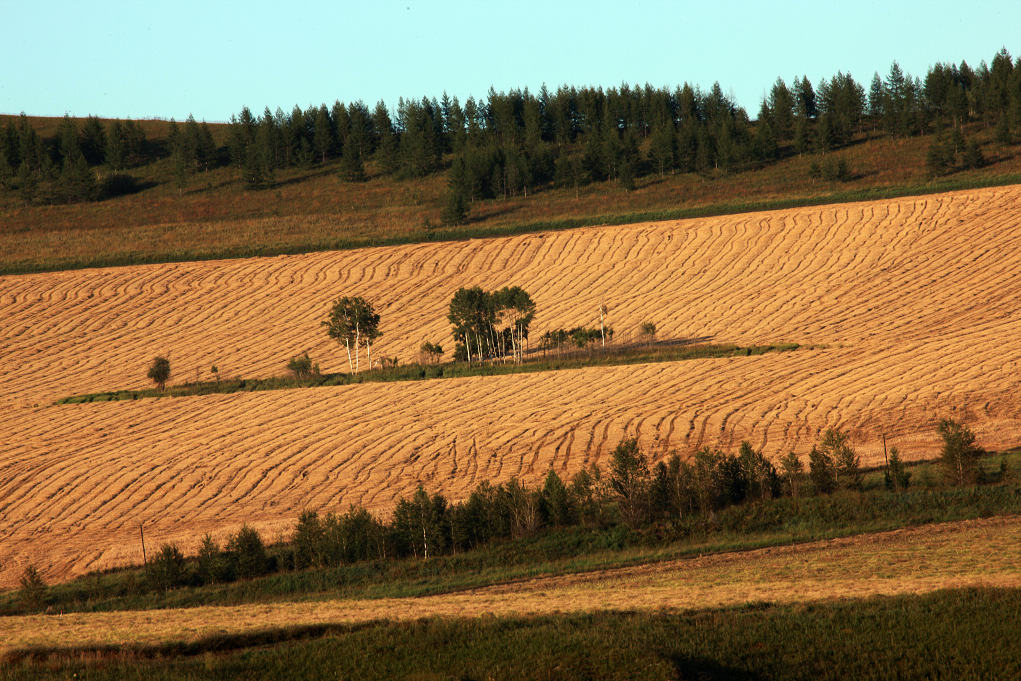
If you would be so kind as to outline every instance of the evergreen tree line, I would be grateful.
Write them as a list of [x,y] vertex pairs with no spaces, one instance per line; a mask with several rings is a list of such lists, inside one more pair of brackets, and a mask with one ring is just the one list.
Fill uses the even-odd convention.
[[[174,545],[163,545],[147,569],[155,586],[162,587],[233,580],[281,570],[336,566],[366,560],[387,560],[415,557],[423,559],[474,550],[496,540],[527,537],[543,530],[583,526],[604,529],[620,526],[632,531],[670,534],[670,527],[698,518],[712,527],[716,514],[731,506],[759,503],[775,498],[833,494],[839,490],[862,491],[863,477],[860,461],[845,432],[830,428],[808,455],[808,466],[792,451],[775,465],[745,441],[736,455],[705,447],[686,462],[676,455],[652,466],[635,439],[624,439],[611,454],[607,471],[593,465],[566,481],[551,469],[540,487],[528,488],[516,479],[497,485],[482,481],[464,502],[451,503],[441,494],[430,494],[420,485],[412,495],[398,500],[388,523],[357,506],[341,514],[303,511],[283,552],[268,553],[258,533],[246,525],[222,547],[206,535],[190,575],[183,555]],[[943,443],[941,462],[948,484],[964,486],[981,481],[980,451],[969,428],[952,420],[943,420],[938,427]],[[911,476],[893,447],[884,471],[886,487],[895,493],[907,490]]]
[[840,72],[813,85],[808,78],[777,79],[762,102],[756,123],[715,84],[708,92],[687,84],[674,89],[622,85],[618,88],[568,87],[531,93],[527,88],[503,93],[491,89],[485,99],[429,98],[400,100],[392,113],[382,101],[371,110],[362,102],[272,112],[267,108],[259,119],[247,107],[231,120],[231,157],[252,187],[268,183],[274,169],[341,159],[341,176],[354,182],[365,178],[365,164],[373,160],[382,174],[416,178],[441,169],[449,159],[451,195],[463,204],[450,211],[449,221],[462,220],[468,204],[478,199],[522,195],[546,185],[577,186],[594,181],[617,180],[628,189],[641,174],[740,169],[775,160],[787,154],[832,150],[848,144],[856,134],[881,130],[896,136],[916,135],[978,121],[1010,131],[1021,125],[1021,64],[1002,49],[988,66],[935,64],[923,79],[905,74],[895,61],[885,77],[875,74],[867,91],[849,75]]
[[[35,130],[24,113],[17,120],[10,119],[0,133],[0,188],[16,192],[25,202],[48,203],[63,203],[94,200],[131,192],[137,190],[137,181],[123,171],[149,163],[165,155],[165,145],[149,140],[140,124],[131,120],[109,122],[105,127],[97,117],[89,116],[79,127],[69,116],[65,115],[54,138],[44,140]],[[172,137],[168,142],[171,151],[176,150],[175,141],[200,136],[193,118],[189,118],[189,124],[185,126],[185,136]],[[212,143],[209,127],[203,122],[200,135],[208,137],[207,149]],[[94,169],[104,165],[110,171],[99,177]],[[177,128],[171,120],[171,133]]]
[[[473,200],[524,195],[546,186],[577,187],[593,181],[616,180],[629,190],[639,176],[655,173],[729,171],[766,164],[789,154],[838,149],[863,132],[882,130],[894,136],[908,136],[956,129],[975,120],[996,129],[996,140],[1009,144],[1021,123],[1021,63],[1002,48],[987,65],[937,63],[921,78],[905,74],[895,61],[885,77],[875,73],[867,90],[850,75],[839,72],[814,84],[806,77],[778,78],[761,102],[756,122],[715,84],[707,91],[687,84],[672,89],[623,85],[613,88],[561,86],[557,89],[490,91],[484,99],[468,98],[463,104],[455,97],[400,99],[393,112],[381,101],[371,109],[361,101],[263,112],[259,117],[246,107],[230,119],[226,149],[215,148],[209,128],[190,117],[183,125],[173,124],[165,147],[148,143],[136,122],[112,122],[105,128],[91,116],[78,131],[67,117],[56,140],[43,143],[24,118],[8,124],[0,137],[0,183],[31,201],[83,200],[99,196],[87,168],[106,162],[114,171],[170,155],[178,185],[184,187],[190,174],[224,161],[233,164],[251,189],[270,185],[276,169],[311,166],[338,159],[343,179],[363,181],[370,161],[380,173],[401,178],[420,177],[449,167],[450,205],[445,215],[448,222],[463,221]],[[930,168],[948,169],[945,139],[941,158],[930,162]],[[954,160],[968,149],[954,140]],[[978,161],[962,157],[966,166]]]

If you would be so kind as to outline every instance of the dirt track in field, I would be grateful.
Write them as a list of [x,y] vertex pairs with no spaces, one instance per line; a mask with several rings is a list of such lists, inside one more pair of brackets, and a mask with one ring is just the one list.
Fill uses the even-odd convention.
[[0,653],[29,646],[66,647],[157,643],[167,641],[190,641],[211,635],[323,623],[359,622],[380,619],[399,620],[432,617],[524,616],[614,610],[686,610],[766,602],[783,603],[931,592],[938,589],[985,586],[1021,587],[1021,519],[1012,517],[944,524],[840,539],[570,575],[534,579],[449,594],[402,599],[332,600],[184,609],[12,617],[0,619],[6,636],[0,643]]
[[[807,450],[827,425],[849,429],[867,464],[882,460],[882,434],[909,459],[936,454],[935,422],[946,415],[966,419],[989,449],[1021,445],[1021,186],[913,198],[480,240],[257,259],[114,268],[0,278],[0,585],[13,583],[27,561],[36,561],[51,580],[140,559],[137,524],[145,521],[150,541],[174,540],[192,548],[203,532],[224,533],[247,520],[272,534],[287,530],[302,508],[341,508],[352,502],[382,510],[420,483],[457,498],[481,481],[519,477],[533,484],[550,468],[567,475],[604,458],[624,433],[637,434],[653,456],[710,445],[733,447],[745,438],[771,455]],[[518,284],[538,303],[535,337],[549,328],[596,324],[599,303],[610,307],[609,323],[622,335],[654,320],[662,337],[745,343],[795,342],[827,346],[793,353],[511,376],[52,407],[52,400],[72,393],[146,386],[145,368],[155,354],[169,353],[176,380],[207,379],[214,363],[223,375],[264,376],[282,373],[287,358],[307,349],[326,372],[345,368],[346,358],[319,327],[334,297],[362,294],[377,304],[384,333],[373,354],[411,360],[424,339],[450,346],[446,306],[456,288],[478,284],[489,289]]]

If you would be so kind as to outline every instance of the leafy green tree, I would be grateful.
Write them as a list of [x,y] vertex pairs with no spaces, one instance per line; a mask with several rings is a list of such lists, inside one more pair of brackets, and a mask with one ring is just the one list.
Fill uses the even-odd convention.
[[[346,346],[349,362],[349,370],[360,371],[360,345],[365,343],[371,369],[371,343],[383,334],[379,329],[380,315],[374,311],[372,304],[361,297],[343,297],[337,299],[332,306],[328,319],[321,323],[327,328],[329,337]],[[355,352],[353,364],[351,350],[353,345]]]
[[863,477],[860,466],[860,458],[850,443],[849,435],[838,429],[830,428],[825,431],[819,450],[833,463],[835,476],[834,483],[849,489],[861,490]]
[[438,363],[440,357],[442,357],[444,351],[441,345],[425,341],[420,345],[420,361],[423,363]]
[[325,531],[321,520],[315,511],[303,511],[300,516],[291,539],[291,543],[294,547],[294,557],[295,567],[299,569],[306,567],[317,567],[325,564],[323,552],[323,543],[325,536]]
[[215,582],[225,580],[228,576],[225,558],[219,546],[208,533],[203,538],[197,556],[197,576],[203,584],[211,584]]
[[159,356],[154,359],[149,368],[147,373],[147,377],[154,382],[160,391],[165,390],[165,386],[171,375],[170,363],[167,357]]
[[292,357],[288,360],[287,368],[297,380],[302,381],[310,379],[315,373],[312,361],[306,351],[304,354]]
[[19,580],[20,589],[19,594],[19,599],[24,607],[31,610],[41,610],[45,605],[45,599],[47,590],[47,586],[40,573],[34,565],[28,564],[24,570]]
[[837,489],[837,480],[835,463],[829,454],[814,445],[809,454],[809,476],[816,494],[829,494]]
[[742,441],[738,457],[742,476],[746,482],[747,488],[746,498],[766,500],[779,495],[780,491],[780,483],[778,474],[772,463],[760,452],[755,450],[749,442]]
[[399,539],[409,554],[428,560],[430,555],[440,555],[445,547],[444,525],[446,510],[446,502],[440,494],[430,498],[420,484],[411,500],[403,499],[399,500],[394,511],[392,524]]
[[940,462],[947,480],[955,485],[962,486],[974,483],[977,479],[979,474],[979,461],[982,451],[975,443],[975,435],[967,426],[952,419],[943,419],[938,426],[938,432],[943,442],[941,451]]
[[557,527],[571,525],[576,522],[576,515],[572,498],[567,487],[552,468],[546,476],[542,490],[543,507],[547,521],[551,525]]
[[802,462],[792,450],[781,459],[780,463],[784,484],[789,495],[794,498],[799,497],[803,478],[804,468]]
[[168,590],[183,584],[186,576],[186,565],[184,556],[178,547],[174,544],[164,543],[155,555],[148,563],[146,567],[147,578],[155,589]]
[[226,549],[227,556],[233,568],[233,572],[239,579],[249,579],[266,573],[270,567],[270,562],[265,550],[265,546],[258,531],[246,524],[241,527],[238,532],[229,538]]
[[471,288],[460,288],[454,295],[449,305],[448,320],[452,325],[454,339],[462,344],[466,351],[466,357],[470,364],[473,353],[479,361],[487,354],[484,347],[492,349],[492,341],[495,335],[496,312],[491,294],[476,286]]
[[649,502],[650,473],[646,458],[640,449],[636,438],[627,438],[619,443],[611,455],[610,472],[610,485],[617,498],[623,520],[630,528],[636,528],[645,522],[648,516]]

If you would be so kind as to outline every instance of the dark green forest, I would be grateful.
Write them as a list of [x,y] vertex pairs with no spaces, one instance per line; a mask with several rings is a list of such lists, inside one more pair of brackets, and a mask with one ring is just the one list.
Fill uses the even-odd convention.
[[[994,130],[997,141],[1009,144],[1021,126],[1021,62],[1002,48],[988,65],[937,63],[922,77],[905,74],[895,61],[884,78],[876,73],[867,87],[841,72],[813,83],[807,77],[779,78],[768,89],[754,120],[716,84],[707,90],[686,84],[673,88],[621,84],[612,88],[561,86],[556,89],[489,91],[485,98],[429,97],[400,99],[393,111],[381,100],[373,108],[360,101],[254,113],[246,106],[230,119],[224,144],[216,144],[210,126],[191,117],[183,123],[172,122],[167,139],[148,140],[136,122],[87,120],[79,127],[67,116],[56,138],[43,140],[26,118],[9,121],[0,135],[0,187],[34,203],[57,203],[100,199],[139,190],[129,169],[159,159],[169,159],[176,182],[184,188],[193,174],[212,167],[233,166],[250,190],[271,186],[276,169],[314,166],[337,160],[341,177],[350,182],[365,180],[367,163],[378,173],[401,179],[448,171],[449,193],[445,221],[462,222],[476,199],[526,195],[551,187],[578,187],[590,182],[613,180],[629,190],[639,176],[680,172],[729,172],[762,166],[791,155],[842,148],[866,133],[906,137],[937,132],[926,163],[932,175],[984,163],[976,143],[964,137],[963,125],[975,123]],[[98,166],[108,169],[100,181],[90,169]],[[839,179],[842,169],[819,168]]]

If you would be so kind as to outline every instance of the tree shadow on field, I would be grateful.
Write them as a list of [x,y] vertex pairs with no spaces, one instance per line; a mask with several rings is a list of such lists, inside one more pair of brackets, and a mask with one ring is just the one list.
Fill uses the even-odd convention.
[[711,658],[699,657],[689,657],[676,653],[665,655],[666,660],[670,662],[676,671],[678,681],[757,681],[763,678],[759,675],[745,670],[726,666]]

